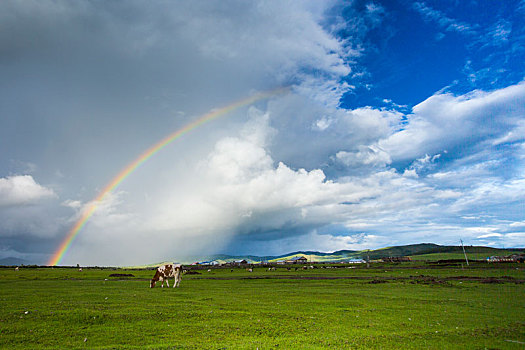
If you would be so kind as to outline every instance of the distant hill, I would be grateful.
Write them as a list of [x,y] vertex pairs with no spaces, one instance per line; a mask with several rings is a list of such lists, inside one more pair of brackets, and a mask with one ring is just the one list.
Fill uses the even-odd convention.
[[29,265],[30,263],[29,261],[22,259],[14,257],[6,257],[8,258],[4,258],[0,259],[0,266],[12,266]]
[[[190,264],[196,262],[209,262],[214,261],[220,263],[245,260],[249,263],[253,263],[268,262],[273,263],[283,260],[288,260],[294,257],[303,256],[313,262],[342,262],[357,258],[374,260],[389,257],[394,257],[409,256],[414,260],[433,260],[463,258],[463,251],[461,246],[445,246],[429,243],[423,243],[400,246],[396,246],[370,250],[352,251],[354,250],[342,250],[329,253],[325,252],[307,251],[299,251],[277,256],[229,255],[222,254],[189,258],[181,260],[174,259],[174,261],[185,264]],[[511,249],[504,249],[480,246],[465,246],[466,253],[472,259],[484,259],[487,257],[496,255],[503,256],[515,253],[525,253],[525,249],[521,248]],[[151,267],[160,265],[160,263],[147,265],[141,267]]]
[[[373,250],[353,251],[343,250],[328,254],[324,253],[319,255],[313,254],[309,255],[302,254],[313,261],[331,261],[335,262],[342,261],[352,258],[358,258],[365,259],[368,257],[373,260],[389,257],[394,257],[409,256],[415,260],[436,260],[445,259],[464,258],[462,246],[445,246],[429,243],[423,243],[409,245],[389,247]],[[471,257],[471,259],[484,259],[490,256],[504,256],[516,253],[524,253],[525,249],[504,249],[480,246],[465,246],[466,255]],[[288,256],[294,256],[301,255],[302,251],[296,253],[292,253]]]

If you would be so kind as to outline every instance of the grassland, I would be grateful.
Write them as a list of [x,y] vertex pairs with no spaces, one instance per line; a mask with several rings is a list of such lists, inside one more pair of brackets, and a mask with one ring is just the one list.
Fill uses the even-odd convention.
[[[465,260],[464,252],[453,252],[451,253],[436,253],[426,254],[411,256],[412,261],[413,260],[434,261],[439,260],[448,260],[452,259],[457,260]],[[487,254],[481,253],[468,253],[468,260],[485,260],[488,258]]]
[[[397,264],[373,264],[371,268],[366,267],[296,270],[255,268],[253,273],[240,269],[226,269],[200,270],[201,274],[184,275],[180,288],[148,288],[148,281],[152,274],[150,270],[69,269],[65,268],[42,268],[0,269],[0,347],[32,349],[73,349],[90,348],[113,349],[152,348],[157,349],[327,349],[372,349],[376,348],[435,349],[453,348],[466,349],[523,349],[525,342],[525,272],[523,264],[472,264],[467,270],[456,266],[441,267],[419,262]],[[113,273],[130,273],[135,277],[108,277]]]

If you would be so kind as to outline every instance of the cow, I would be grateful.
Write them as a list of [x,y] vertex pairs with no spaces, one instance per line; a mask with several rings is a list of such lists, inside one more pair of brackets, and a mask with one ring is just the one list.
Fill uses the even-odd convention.
[[182,270],[182,266],[179,264],[169,264],[158,267],[154,276],[151,280],[150,284],[150,288],[154,288],[157,281],[162,281],[161,287],[163,288],[165,280],[168,288],[169,287],[168,278],[174,278],[174,283],[173,288],[178,287],[180,283]]

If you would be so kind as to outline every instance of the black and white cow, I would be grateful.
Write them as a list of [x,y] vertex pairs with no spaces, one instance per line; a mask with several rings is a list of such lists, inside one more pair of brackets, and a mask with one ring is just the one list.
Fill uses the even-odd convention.
[[173,288],[178,287],[180,283],[182,271],[182,266],[179,264],[169,264],[158,267],[155,274],[150,283],[150,288],[154,288],[157,281],[162,281],[161,287],[165,286],[163,285],[165,280],[168,288],[169,287],[168,278],[174,278],[174,283]]

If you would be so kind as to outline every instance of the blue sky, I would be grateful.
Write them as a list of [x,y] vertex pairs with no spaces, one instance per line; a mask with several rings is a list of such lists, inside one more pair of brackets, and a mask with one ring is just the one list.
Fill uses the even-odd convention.
[[[465,93],[474,89],[492,89],[504,87],[510,82],[519,82],[522,78],[522,67],[523,55],[520,42],[523,38],[523,20],[519,2],[466,1],[462,2],[439,1],[431,2],[390,1],[383,2],[377,16],[381,18],[381,24],[371,30],[367,38],[367,43],[372,49],[365,56],[362,62],[373,79],[365,79],[365,84],[371,85],[370,89],[360,87],[359,92],[343,98],[343,106],[353,108],[365,105],[379,105],[383,95],[399,104],[413,106],[446,86],[455,93]],[[366,12],[367,2],[362,2]]]
[[121,170],[154,143],[206,113],[258,92],[290,85],[290,92],[248,105],[192,131],[151,158],[105,198],[64,257],[63,264],[123,265],[182,259],[190,255],[217,253],[269,255],[301,250],[370,249],[394,245],[420,243],[489,245],[497,247],[525,246],[525,25],[524,1],[279,1],[127,2],[9,1],[0,2],[0,227],[0,257],[19,257],[35,263],[45,263],[89,204]]

